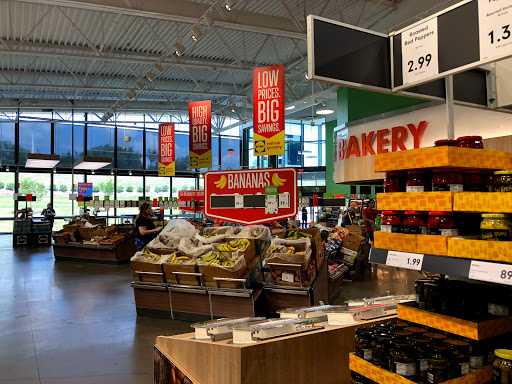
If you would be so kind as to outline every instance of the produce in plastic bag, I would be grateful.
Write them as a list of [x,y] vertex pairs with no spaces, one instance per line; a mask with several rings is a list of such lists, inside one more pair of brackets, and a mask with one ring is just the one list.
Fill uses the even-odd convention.
[[194,238],[182,238],[179,243],[178,250],[186,254],[194,257],[198,257],[215,249],[219,244],[213,243],[203,244],[198,240]]
[[261,225],[252,225],[248,226],[236,227],[234,235],[231,237],[242,238],[251,238],[266,241],[270,241],[272,236],[271,237],[271,232],[269,228],[265,226]]
[[229,236],[231,236],[234,232],[234,227],[212,227],[210,228],[204,228],[202,236],[198,233],[194,236],[197,240],[204,244],[213,243],[217,243]]

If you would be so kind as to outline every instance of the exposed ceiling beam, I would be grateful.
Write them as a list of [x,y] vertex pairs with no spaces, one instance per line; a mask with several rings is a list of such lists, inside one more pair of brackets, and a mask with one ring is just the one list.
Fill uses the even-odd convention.
[[376,3],[382,5],[389,6],[387,7],[397,8],[398,4],[399,4],[400,0],[396,1],[388,0],[367,0],[370,2]]

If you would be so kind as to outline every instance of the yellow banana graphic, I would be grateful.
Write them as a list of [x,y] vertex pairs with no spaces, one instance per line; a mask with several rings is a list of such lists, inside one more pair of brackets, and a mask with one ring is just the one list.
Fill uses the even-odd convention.
[[278,174],[276,173],[274,173],[272,177],[272,181],[274,185],[279,186],[283,186],[286,180],[284,179],[279,178]]
[[224,189],[227,183],[227,179],[225,175],[222,175],[220,179],[214,183],[218,188],[223,189]]

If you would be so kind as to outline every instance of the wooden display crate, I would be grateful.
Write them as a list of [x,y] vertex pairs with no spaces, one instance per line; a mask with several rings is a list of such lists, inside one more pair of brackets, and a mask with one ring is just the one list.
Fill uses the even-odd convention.
[[131,265],[133,274],[134,281],[139,282],[165,283],[164,275],[163,271],[162,264],[157,264],[145,262],[137,261],[131,261]]
[[[165,276],[166,281],[171,284],[189,285],[194,286],[199,286],[200,282],[198,276],[190,275],[183,275],[179,273],[198,273],[198,266],[195,264],[177,264],[163,263],[163,269]],[[178,274],[175,274],[176,271]]]
[[[415,382],[386,370],[378,367],[369,362],[358,357],[354,354],[350,354],[349,361],[349,369],[380,384],[414,384]],[[446,384],[482,384],[492,382],[492,366],[487,366],[470,374],[444,382]]]
[[454,196],[458,194],[454,192],[397,192],[393,193],[377,193],[377,199],[379,210],[396,210],[403,211],[407,210],[426,211],[452,211]]
[[447,255],[453,257],[465,258],[503,262],[512,263],[512,241],[491,241],[471,239],[457,238],[448,238],[448,251]]
[[374,155],[375,159],[374,168],[375,172],[382,172],[404,170],[427,168],[452,167],[496,170],[501,169],[512,169],[512,153],[476,149],[453,147],[431,147]]
[[507,333],[512,332],[512,316],[505,317],[479,322],[474,322],[432,312],[420,309],[411,304],[398,304],[397,315],[400,319],[416,323],[471,339],[476,340],[480,340],[501,335]]
[[455,211],[493,213],[512,213],[512,193],[506,192],[461,192],[455,194],[454,198],[453,207],[454,212]]

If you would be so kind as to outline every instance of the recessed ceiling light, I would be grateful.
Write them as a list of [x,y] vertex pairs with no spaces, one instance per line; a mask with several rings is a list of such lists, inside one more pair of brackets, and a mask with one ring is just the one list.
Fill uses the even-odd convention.
[[296,108],[295,105],[291,105],[287,107],[286,106],[285,110],[292,110]]
[[321,109],[316,111],[316,113],[319,115],[328,115],[334,113],[334,110],[330,109]]

